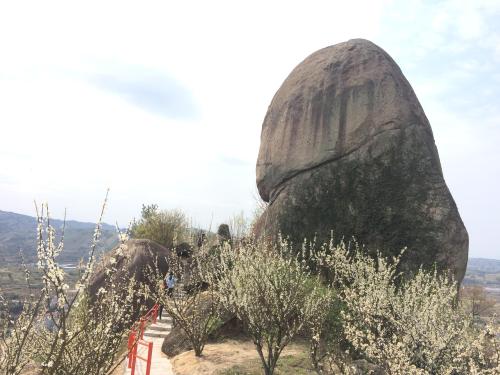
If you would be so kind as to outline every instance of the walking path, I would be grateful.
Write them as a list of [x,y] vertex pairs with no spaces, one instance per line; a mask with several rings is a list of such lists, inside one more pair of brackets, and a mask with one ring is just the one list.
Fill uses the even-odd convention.
[[[144,333],[144,341],[153,342],[152,358],[152,362],[150,375],[174,375],[171,363],[167,356],[161,351],[161,349],[164,339],[170,332],[172,325],[172,319],[169,317],[163,317],[163,319],[157,319],[157,323],[148,326]],[[135,373],[137,375],[146,375],[146,362],[141,360],[137,359]],[[142,357],[147,357],[147,347],[140,345],[138,347],[138,355]],[[131,375],[131,370],[126,365],[124,375]]]

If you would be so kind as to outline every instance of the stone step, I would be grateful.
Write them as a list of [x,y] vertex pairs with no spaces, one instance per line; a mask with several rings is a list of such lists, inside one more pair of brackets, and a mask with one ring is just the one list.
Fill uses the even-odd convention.
[[171,325],[150,325],[146,331],[170,331],[171,329]]
[[162,317],[161,319],[159,318],[157,319],[157,323],[171,323],[173,319],[170,317]]
[[144,338],[166,338],[169,334],[171,332],[165,333],[159,333],[149,332],[145,332],[144,334]]
[[155,324],[154,322],[154,325],[165,326],[171,325],[173,320],[174,319],[170,319],[168,320],[157,320]]

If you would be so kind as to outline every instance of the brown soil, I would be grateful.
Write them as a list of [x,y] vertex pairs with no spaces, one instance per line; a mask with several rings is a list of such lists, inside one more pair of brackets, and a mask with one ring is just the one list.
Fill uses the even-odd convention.
[[[237,367],[248,369],[252,369],[251,374],[255,370],[260,371],[261,362],[255,347],[251,341],[245,341],[229,340],[224,342],[207,344],[204,349],[202,357],[197,358],[192,350],[178,355],[171,359],[174,371],[176,375],[214,375],[219,374],[225,370]],[[292,344],[283,351],[281,357],[294,356],[299,356],[303,357],[307,349],[304,345],[296,344]]]

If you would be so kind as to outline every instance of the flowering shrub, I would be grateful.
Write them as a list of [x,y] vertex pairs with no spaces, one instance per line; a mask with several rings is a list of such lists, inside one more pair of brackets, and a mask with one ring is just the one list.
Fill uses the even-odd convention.
[[[209,335],[219,323],[218,295],[215,290],[214,284],[206,284],[203,270],[210,270],[206,263],[210,258],[205,242],[188,260],[173,253],[167,259],[168,271],[174,275],[177,281],[173,293],[167,294],[165,283],[165,275],[156,267],[147,270],[150,285],[156,285],[155,289],[147,291],[146,297],[152,298],[162,305],[164,310],[184,332],[190,341],[196,356],[201,356]],[[158,261],[153,263],[157,265]]]
[[[444,275],[419,269],[413,277],[405,279],[398,273],[397,268],[400,258],[387,259],[380,257],[374,259],[364,254],[356,243],[351,249],[344,242],[335,247],[332,242],[323,248],[319,258],[321,264],[330,270],[340,298],[344,306],[341,311],[343,333],[350,344],[350,357],[361,357],[378,366],[387,374],[500,374],[500,355],[498,337],[498,331],[491,326],[485,328],[475,327],[471,314],[467,313],[457,301],[457,284]],[[335,357],[336,352],[332,352],[331,361],[348,373],[353,369],[342,355]]]
[[32,296],[29,301],[25,301],[23,310],[18,318],[14,322],[13,317],[9,316],[6,302],[1,296],[0,299],[2,306],[2,312],[0,316],[0,373],[7,375],[16,375],[21,373],[32,361],[31,353],[36,349],[35,340],[35,326],[39,324],[43,303],[43,297],[40,296],[36,299]]
[[[11,375],[19,374],[29,366],[36,368],[39,374],[109,374],[115,365],[118,351],[123,339],[124,330],[130,322],[135,286],[135,280],[120,280],[116,279],[117,270],[112,266],[106,270],[107,278],[96,296],[89,294],[89,284],[96,260],[95,251],[101,232],[101,218],[96,227],[88,261],[81,269],[80,277],[72,291],[65,281],[65,272],[57,262],[57,257],[64,249],[64,228],[60,242],[56,243],[56,231],[50,224],[50,217],[47,206],[42,206],[42,213],[38,215],[37,242],[38,268],[42,271],[43,288],[38,294],[32,292],[24,303],[21,315],[16,320],[1,318],[0,323],[0,373]],[[29,273],[27,274],[27,285],[30,289]]]
[[299,332],[324,309],[331,297],[329,290],[322,287],[317,276],[311,275],[308,265],[292,254],[287,243],[282,240],[276,247],[263,242],[243,243],[234,250],[225,243],[220,249],[217,261],[212,263],[211,284],[217,285],[221,305],[239,318],[252,338],[262,363],[266,375],[272,375],[282,351]]

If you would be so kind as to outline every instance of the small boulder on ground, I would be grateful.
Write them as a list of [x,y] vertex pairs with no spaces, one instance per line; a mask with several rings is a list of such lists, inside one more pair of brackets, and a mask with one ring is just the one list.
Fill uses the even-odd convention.
[[228,224],[220,224],[218,228],[217,234],[219,242],[220,243],[226,242],[227,241],[231,241],[231,236],[230,229]]
[[193,246],[186,242],[183,242],[175,246],[175,251],[178,257],[188,258],[192,255],[193,247]]

